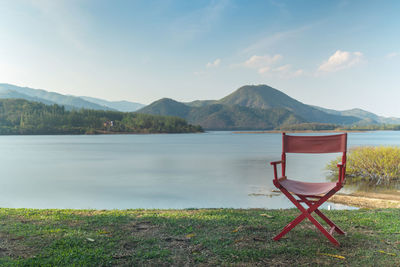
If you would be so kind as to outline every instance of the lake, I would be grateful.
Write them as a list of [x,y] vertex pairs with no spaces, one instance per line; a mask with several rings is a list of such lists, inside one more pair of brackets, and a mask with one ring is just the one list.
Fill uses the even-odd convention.
[[[241,134],[230,132],[209,132],[202,134],[119,135],[49,136],[0,136],[0,165],[1,169],[0,186],[0,206],[14,208],[71,208],[110,209],[151,208],[283,208],[294,207],[291,203],[279,194],[271,192],[274,187],[272,183],[273,173],[269,162],[280,158],[281,148],[281,134]],[[335,158],[337,154],[297,156],[292,154],[288,156],[287,176],[291,178],[298,179],[305,178],[309,181],[325,181],[328,174],[325,170],[325,166],[328,161]],[[377,132],[350,133],[348,141],[349,147],[363,145],[400,145],[400,132],[386,131]],[[339,209],[348,207],[332,204],[333,208]]]

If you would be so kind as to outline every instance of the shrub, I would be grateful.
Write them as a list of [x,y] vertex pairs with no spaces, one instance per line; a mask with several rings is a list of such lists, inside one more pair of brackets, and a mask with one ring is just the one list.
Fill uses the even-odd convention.
[[[386,146],[372,147],[360,147],[352,148],[347,155],[346,179],[350,181],[361,180],[375,183],[376,185],[383,184],[388,184],[392,182],[400,180],[400,147],[390,147]],[[338,159],[331,161],[326,168],[336,175],[338,170],[336,166],[337,162],[341,161],[340,157]]]

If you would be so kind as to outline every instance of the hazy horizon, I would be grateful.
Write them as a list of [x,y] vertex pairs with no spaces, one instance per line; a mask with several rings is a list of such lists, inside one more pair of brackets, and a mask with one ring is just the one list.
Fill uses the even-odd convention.
[[255,1],[247,2],[230,0],[214,1],[115,1],[95,0],[54,1],[48,0],[38,1],[22,0],[18,1],[3,1],[0,5],[1,14],[0,29],[2,39],[0,43],[0,82],[70,95],[95,97],[112,101],[124,100],[147,104],[164,97],[184,102],[220,99],[244,85],[266,84],[306,104],[339,110],[359,108],[387,117],[400,117],[400,105],[396,104],[400,96],[398,71],[400,67],[400,20],[398,16],[400,1],[296,1]]

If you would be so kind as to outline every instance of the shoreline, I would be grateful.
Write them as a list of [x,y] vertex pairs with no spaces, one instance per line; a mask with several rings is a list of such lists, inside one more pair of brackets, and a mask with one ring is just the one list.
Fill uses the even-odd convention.
[[387,208],[400,208],[400,194],[388,194],[378,193],[360,192],[356,192],[351,194],[341,194],[339,193],[331,197],[328,201],[329,202],[362,208],[374,209]]
[[47,134],[49,133],[43,134],[0,134],[0,136],[90,136],[111,135],[158,135],[179,134],[201,134],[205,132],[175,132],[177,133],[171,132],[173,133],[159,132],[152,133],[148,132],[149,133],[143,132],[97,132],[95,133],[67,133]]

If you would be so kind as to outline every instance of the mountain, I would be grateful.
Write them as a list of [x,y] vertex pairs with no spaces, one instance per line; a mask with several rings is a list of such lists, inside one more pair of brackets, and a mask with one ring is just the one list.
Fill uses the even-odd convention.
[[97,98],[84,96],[80,96],[80,98],[93,103],[113,109],[124,112],[133,112],[139,109],[144,107],[145,105],[139,103],[126,101],[109,101]]
[[203,105],[191,107],[187,105],[168,98],[163,98],[137,111],[139,113],[143,113],[155,115],[177,116],[186,119],[189,123],[199,125],[209,130],[231,130],[246,129],[251,130],[273,129],[278,126],[284,124],[289,124],[305,122],[305,120],[285,109],[281,108],[260,109],[252,108],[236,105],[227,105],[217,104]]
[[136,112],[157,115],[179,116],[186,119],[189,123],[201,125],[205,129],[221,130],[256,129],[273,129],[284,125],[311,122],[316,123],[345,124],[351,124],[359,121],[362,119],[351,116],[345,116],[338,114],[329,114],[311,106],[304,104],[273,88],[265,85],[254,86],[248,85],[240,88],[231,94],[219,100],[199,100],[186,103],[181,103],[174,100],[165,98],[156,101]]
[[293,124],[304,122],[304,120],[286,109],[281,108],[259,109],[252,108],[236,105],[231,105],[213,104],[211,105],[192,108],[186,118],[189,123],[195,123],[202,126],[204,128],[211,130],[258,130],[273,129],[280,125]]
[[0,92],[17,93],[19,94],[20,98],[33,101],[32,100],[46,104],[53,103],[64,106],[68,109],[78,109],[82,108],[86,109],[103,110],[115,110],[110,108],[96,104],[75,96],[63,95],[58,93],[50,92],[40,89],[34,89],[26,87],[21,87],[13,85],[7,84],[0,84]]
[[218,101],[216,100],[198,100],[194,101],[185,103],[183,103],[191,107],[201,107],[209,105],[218,103]]
[[147,106],[137,111],[141,113],[156,115],[177,116],[178,117],[186,118],[191,109],[192,108],[184,104],[168,98],[164,98],[154,102]]
[[356,108],[347,110],[340,111],[331,109],[328,109],[316,106],[313,106],[313,107],[325,112],[331,114],[356,117],[362,119],[358,124],[400,124],[400,118],[379,116],[371,112],[363,110],[363,109]]
[[400,124],[400,118],[392,117],[381,117],[380,115],[380,119],[381,123],[388,124]]
[[305,119],[310,122],[344,124],[351,124],[360,120],[359,118],[352,116],[348,116],[332,114],[329,114],[313,107],[302,103],[292,98],[278,90],[266,85],[248,85],[240,88],[231,94],[218,101],[218,103],[226,105],[237,105],[255,108],[265,109],[278,107],[286,109]]
[[0,87],[0,99],[9,99],[7,98],[16,99],[23,99],[36,102],[42,102],[43,104],[52,105],[56,103],[51,101],[50,101],[36,97],[31,96],[20,93],[16,91],[4,89],[3,91]]
[[125,101],[110,101],[86,96],[80,97],[50,92],[40,89],[35,89],[0,83],[0,98],[18,98],[50,105],[58,104],[64,106],[66,110],[80,109],[107,110],[114,111],[133,112],[181,117],[193,124],[199,124],[207,129],[231,130],[236,129],[271,129],[290,124],[299,123],[323,123],[345,125],[400,124],[400,118],[386,118],[361,109],[355,109],[340,111],[305,104],[289,96],[278,90],[266,85],[249,85],[243,86],[227,96],[218,100],[199,100],[183,103],[167,98],[160,99],[147,106],[137,103]]
[[0,83],[0,98],[14,98],[25,99],[25,100],[38,102],[49,105],[50,104],[56,104],[64,106],[68,110],[85,108],[84,109],[104,110],[128,112],[136,111],[138,109],[144,106],[144,105],[137,103],[125,101],[109,101],[101,99],[89,97],[80,97],[68,95],[63,95],[58,93],[50,92],[40,89],[35,89],[27,87],[21,87],[9,84]]

